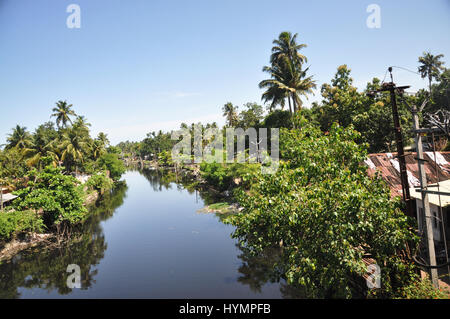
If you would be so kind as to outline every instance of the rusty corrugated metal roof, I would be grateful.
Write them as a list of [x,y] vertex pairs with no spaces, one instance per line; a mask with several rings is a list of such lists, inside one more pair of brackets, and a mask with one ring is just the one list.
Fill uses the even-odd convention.
[[[376,171],[380,172],[382,178],[386,181],[390,188],[392,197],[402,196],[402,190],[397,153],[378,153],[374,154],[369,154],[365,162],[368,167],[368,172],[370,176],[374,175]],[[428,184],[436,183],[438,180],[442,181],[450,179],[450,152],[436,152],[436,159],[435,161],[433,152],[424,152],[425,168]],[[405,156],[408,175],[409,188],[419,186],[419,182],[418,165],[416,159],[416,153],[410,153]],[[435,167],[437,162],[437,171]]]

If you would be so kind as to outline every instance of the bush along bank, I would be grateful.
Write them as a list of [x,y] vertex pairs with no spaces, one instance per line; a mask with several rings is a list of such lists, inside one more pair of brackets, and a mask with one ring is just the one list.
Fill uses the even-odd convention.
[[33,169],[24,178],[24,187],[13,193],[18,196],[10,207],[0,214],[0,259],[7,258],[21,250],[45,241],[53,237],[63,238],[69,237],[72,229],[77,225],[82,223],[89,215],[88,206],[94,204],[99,197],[111,190],[121,174],[116,174],[114,181],[107,170],[97,173],[89,177],[85,183],[81,183],[78,179],[71,175],[64,174],[64,168],[48,165],[40,171]]
[[[280,129],[280,152],[281,158],[279,170],[274,174],[262,174],[258,165],[239,164],[203,163],[197,166],[198,185],[207,185],[220,192],[230,192],[229,200],[237,202],[239,207],[234,214],[226,214],[221,220],[236,227],[233,236],[242,245],[257,255],[270,248],[281,247],[283,251],[283,258],[279,263],[283,278],[291,285],[303,287],[312,298],[349,298],[353,297],[378,298],[449,298],[448,292],[434,288],[428,280],[417,276],[417,268],[409,257],[409,251],[413,250],[418,242],[414,222],[403,214],[400,201],[391,198],[389,189],[381,179],[368,176],[365,167],[361,165],[367,155],[367,148],[354,142],[359,138],[359,133],[350,128],[346,129],[335,125],[326,134],[311,126],[303,125],[301,129],[294,130]],[[381,272],[381,287],[369,290],[363,278],[369,272],[365,261],[369,258],[376,262]],[[220,202],[209,206],[208,211],[228,211],[228,207]]]

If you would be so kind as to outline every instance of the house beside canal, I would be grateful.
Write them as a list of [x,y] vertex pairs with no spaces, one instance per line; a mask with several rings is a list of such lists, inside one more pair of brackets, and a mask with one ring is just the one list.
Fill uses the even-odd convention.
[[[376,154],[369,154],[365,162],[368,168],[368,174],[373,177],[377,171],[382,178],[387,183],[390,188],[392,197],[402,197],[402,189],[399,164],[397,153],[378,153]],[[431,152],[424,152],[424,166],[429,189],[437,190],[450,193],[450,152],[435,152],[436,156]],[[450,196],[429,194],[430,210],[433,218],[432,223],[434,237],[437,244],[442,244],[445,237],[448,242],[450,238]],[[418,223],[418,228],[419,232],[424,229],[423,206],[421,193],[418,190],[420,186],[418,165],[415,152],[406,154],[405,158],[406,162],[408,180],[411,198],[415,203],[415,213]],[[445,229],[445,234],[442,230]]]

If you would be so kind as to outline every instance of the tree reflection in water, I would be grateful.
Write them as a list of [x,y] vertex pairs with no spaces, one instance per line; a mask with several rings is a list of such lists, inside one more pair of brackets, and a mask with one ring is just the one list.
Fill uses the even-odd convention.
[[[48,291],[56,291],[62,295],[69,295],[73,290],[68,288],[66,283],[68,275],[66,269],[69,264],[78,264],[81,269],[81,289],[87,289],[93,285],[98,271],[96,267],[104,257],[107,246],[101,222],[111,218],[118,207],[122,205],[126,196],[127,187],[125,183],[118,185],[112,192],[104,195],[91,210],[91,214],[88,220],[72,232],[71,239],[64,242],[56,247],[37,247],[21,252],[11,259],[0,264],[0,298],[20,298],[20,288],[39,288]],[[284,279],[283,254],[282,249],[278,248],[268,249],[256,255],[246,248],[238,245],[240,265],[237,270],[239,274],[237,281],[241,284],[247,286],[254,292],[259,293],[266,284],[279,283],[281,295],[285,298],[303,298],[307,296],[304,290],[287,284]],[[195,181],[181,175],[177,176],[174,171],[145,169],[139,171],[147,180],[155,191],[161,191],[175,188],[188,191],[190,195],[194,193],[207,205],[221,200],[206,190],[197,190]],[[215,214],[218,222],[222,222],[224,214]]]
[[107,246],[100,222],[109,219],[114,213],[117,207],[121,206],[126,195],[127,187],[125,183],[121,181],[112,192],[106,194],[91,208],[92,213],[87,221],[73,230],[71,238],[55,247],[37,247],[21,252],[9,260],[0,263],[0,298],[20,298],[19,287],[30,288],[39,288],[49,291],[57,290],[60,295],[70,294],[73,290],[68,288],[66,283],[68,274],[66,270],[69,264],[78,264],[81,269],[81,289],[88,289],[94,283],[97,272],[95,268],[103,257]]
[[[253,292],[260,293],[264,285],[268,283],[279,283],[281,293],[283,298],[307,298],[307,291],[302,287],[298,287],[287,284],[283,275],[285,273],[283,265],[285,257],[281,248],[278,247],[274,248],[266,249],[262,252],[255,255],[251,250],[241,245],[237,244],[236,246],[242,254],[237,256],[242,262],[238,269],[239,275],[237,281],[244,285],[248,285]],[[213,194],[205,190],[200,190],[196,189],[197,183],[182,175],[177,176],[173,170],[142,169],[141,172],[152,186],[155,191],[160,191],[164,189],[171,189],[175,184],[177,188],[186,189],[190,194],[197,192],[200,197],[207,206],[222,199]],[[222,222],[224,218],[228,214],[222,214],[216,213],[215,216]]]

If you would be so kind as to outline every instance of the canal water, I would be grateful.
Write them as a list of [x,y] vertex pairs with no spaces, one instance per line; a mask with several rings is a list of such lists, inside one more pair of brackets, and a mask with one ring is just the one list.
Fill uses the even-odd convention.
[[[263,256],[251,256],[230,236],[234,228],[221,222],[219,214],[197,212],[206,205],[200,194],[175,182],[170,178],[157,171],[128,171],[122,178],[125,182],[104,198],[95,208],[91,218],[81,228],[73,233],[70,241],[58,247],[51,248],[37,247],[21,252],[11,259],[0,264],[0,298],[284,298],[297,297],[297,293],[273,272],[277,252],[271,252]],[[71,264],[79,265],[81,272],[81,289],[67,287],[67,267]]]

